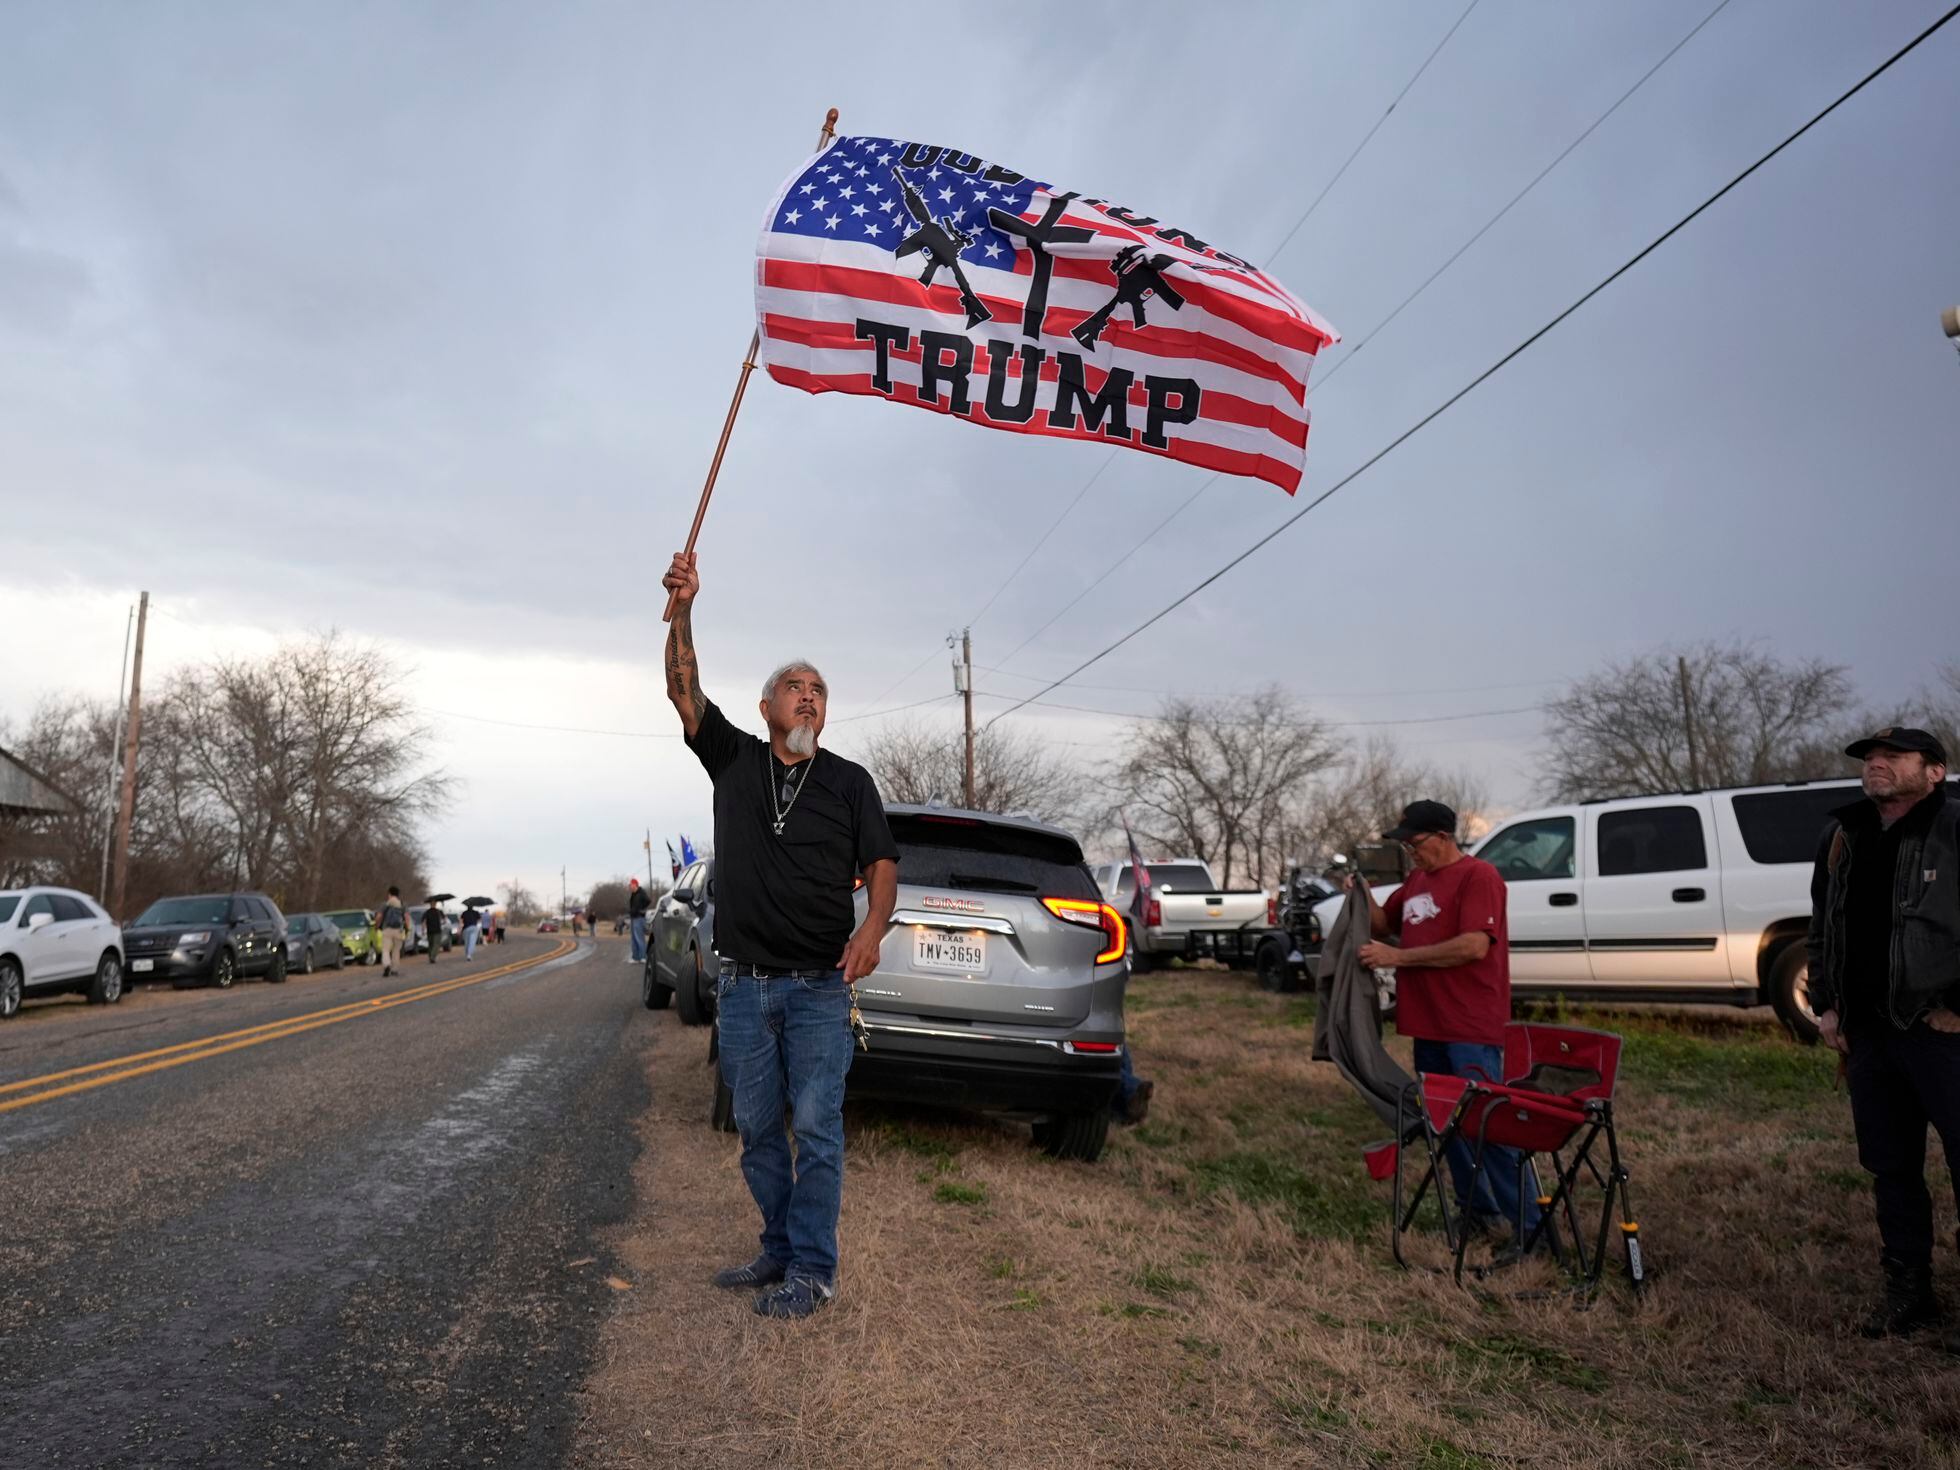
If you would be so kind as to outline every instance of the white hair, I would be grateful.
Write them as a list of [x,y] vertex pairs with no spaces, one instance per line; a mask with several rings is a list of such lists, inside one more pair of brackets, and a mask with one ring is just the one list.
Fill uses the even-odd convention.
[[824,679],[820,671],[812,664],[806,661],[796,660],[781,665],[768,677],[762,689],[761,697],[764,702],[773,699],[782,680],[792,673],[805,672],[814,675],[821,683]]

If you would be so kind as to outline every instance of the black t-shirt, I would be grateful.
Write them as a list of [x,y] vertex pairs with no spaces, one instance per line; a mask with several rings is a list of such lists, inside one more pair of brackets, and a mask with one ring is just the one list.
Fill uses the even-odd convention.
[[[812,759],[784,767],[766,742],[733,726],[712,702],[689,743],[715,784],[715,950],[721,958],[791,970],[835,967],[856,925],[852,897],[855,878],[871,863],[898,856],[874,782],[863,767],[821,748]],[[774,830],[778,811],[786,807],[780,835]]]
[[1847,827],[1854,827],[1845,894],[1845,949],[1841,1016],[1848,1032],[1882,1018],[1890,1023],[1891,942],[1897,911],[1896,885],[1899,848],[1905,835],[1924,835],[1939,805],[1937,792],[1915,805],[1889,828],[1883,827],[1873,806],[1846,820]]

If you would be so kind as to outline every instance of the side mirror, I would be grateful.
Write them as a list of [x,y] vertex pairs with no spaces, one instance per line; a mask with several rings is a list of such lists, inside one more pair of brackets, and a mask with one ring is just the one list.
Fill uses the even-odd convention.
[[690,888],[682,888],[673,891],[670,896],[677,903],[692,905],[695,899],[695,892]]
[[53,914],[43,911],[34,913],[28,916],[26,926],[29,932],[35,931],[53,922]]

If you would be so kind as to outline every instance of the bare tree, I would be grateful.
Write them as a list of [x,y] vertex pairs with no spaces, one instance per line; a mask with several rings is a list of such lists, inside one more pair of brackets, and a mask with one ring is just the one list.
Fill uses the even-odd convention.
[[1165,700],[1158,716],[1133,721],[1107,774],[1106,785],[1138,836],[1161,853],[1189,854],[1208,862],[1220,882],[1228,886],[1238,879],[1263,884],[1276,876],[1287,846],[1287,812],[1302,798],[1313,778],[1336,764],[1342,751],[1329,725],[1302,710],[1281,688],[1271,686],[1250,695],[1202,701],[1177,695]]
[[1546,706],[1549,745],[1543,787],[1549,800],[1582,800],[1617,795],[1802,779],[1839,772],[1819,767],[1818,746],[1850,704],[1850,687],[1845,668],[1818,660],[1786,662],[1747,643],[1705,644],[1682,650],[1658,649],[1578,679]]
[[[1081,814],[1076,810],[1083,782],[1078,770],[1029,731],[996,726],[977,733],[975,745],[975,801],[977,810],[993,812],[1026,812],[1059,825],[1071,825]],[[964,756],[963,731],[914,721],[890,725],[865,741],[863,763],[871,771],[886,801],[921,804],[936,797],[957,805],[963,788]]]
[[497,891],[503,895],[503,904],[510,927],[533,924],[544,915],[544,908],[537,896],[517,879],[513,879],[510,883],[497,885]]
[[1489,801],[1484,785],[1467,771],[1445,768],[1408,757],[1391,737],[1377,733],[1355,748],[1311,787],[1304,799],[1289,810],[1286,830],[1286,854],[1318,868],[1338,853],[1352,855],[1359,847],[1380,841],[1380,834],[1392,827],[1407,804],[1420,799],[1439,800],[1459,814],[1459,836],[1475,835]]

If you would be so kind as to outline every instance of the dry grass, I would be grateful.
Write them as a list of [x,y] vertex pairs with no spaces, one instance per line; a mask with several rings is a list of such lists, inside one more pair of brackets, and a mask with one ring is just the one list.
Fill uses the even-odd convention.
[[[1877,1244],[1844,1104],[1825,1058],[1765,1030],[1705,1018],[1618,1018],[1629,1042],[1621,1090],[1623,1134],[1653,1280],[1642,1304],[1618,1281],[1593,1308],[1480,1296],[1389,1263],[1384,1188],[1366,1180],[1357,1149],[1383,1131],[1329,1067],[1308,1062],[1308,1005],[1256,992],[1244,977],[1197,971],[1138,981],[1130,1018],[1141,1069],[1159,1084],[1149,1124],[1117,1135],[1100,1165],[1058,1164],[1029,1150],[1025,1131],[973,1119],[852,1106],[839,1302],[807,1325],[768,1324],[704,1283],[712,1268],[753,1253],[755,1222],[730,1138],[708,1131],[704,1037],[652,1016],[648,1059],[657,1101],[645,1120],[638,1217],[615,1247],[635,1287],[607,1327],[601,1366],[589,1386],[582,1459],[592,1466],[1272,1466],[1960,1466],[1960,1365],[1920,1345],[1863,1343],[1842,1330],[1869,1287]],[[1941,1195],[1944,1238],[1952,1232],[1950,1189]]]

